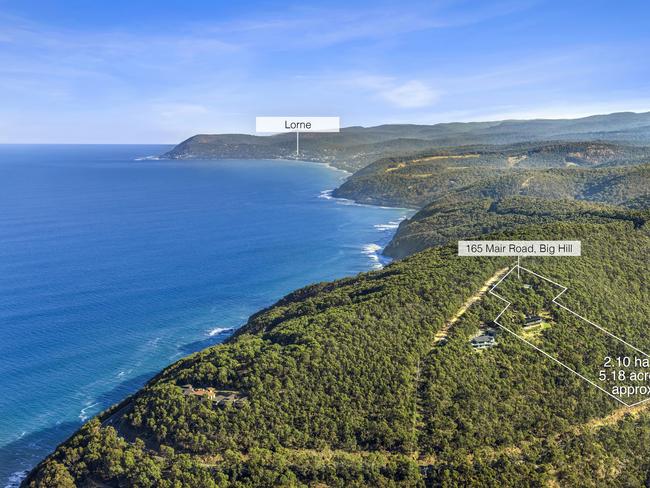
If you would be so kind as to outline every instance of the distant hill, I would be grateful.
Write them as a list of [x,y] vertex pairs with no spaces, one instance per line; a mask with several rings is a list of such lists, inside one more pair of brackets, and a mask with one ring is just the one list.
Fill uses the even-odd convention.
[[[492,122],[450,123],[431,125],[384,125],[370,128],[350,127],[337,134],[301,134],[302,159],[326,162],[356,172],[334,191],[334,197],[350,199],[361,203],[416,208],[422,210],[401,225],[385,253],[393,258],[402,258],[427,247],[441,245],[451,240],[543,221],[553,221],[520,213],[498,214],[494,209],[503,207],[505,199],[524,197],[535,200],[538,209],[550,204],[549,200],[561,200],[567,208],[573,205],[576,213],[561,212],[571,220],[584,220],[581,211],[589,213],[594,209],[576,201],[624,207],[604,212],[609,214],[649,208],[650,202],[650,113],[618,113],[571,120],[512,120]],[[295,139],[293,133],[265,137],[234,135],[195,135],[163,156],[173,158],[295,158]],[[520,204],[529,205],[532,200],[521,199]],[[474,219],[469,215],[479,209]]]
[[476,238],[488,232],[502,232],[529,225],[556,222],[590,223],[595,222],[627,222],[637,227],[644,225],[650,218],[650,211],[630,209],[618,206],[565,198],[557,200],[527,196],[505,196],[498,198],[480,195],[475,197],[463,193],[448,195],[426,206],[411,218],[401,224],[396,234],[384,251],[386,255],[397,259],[401,259],[428,248],[456,242],[461,239]]
[[[609,143],[587,142],[539,142],[502,146],[467,146],[443,149],[413,157],[384,158],[357,172],[334,192],[335,197],[352,199],[360,203],[415,207],[419,208],[448,193],[477,185],[473,192],[506,192],[561,198],[574,198],[579,190],[585,194],[580,198],[591,199],[587,193],[594,193],[594,189],[573,190],[568,187],[574,184],[587,184],[587,180],[598,180],[600,185],[606,184],[605,179],[610,175],[612,184],[620,186],[623,182],[618,176],[626,178],[635,197],[647,194],[650,190],[647,169],[629,169],[634,165],[650,162],[650,148]],[[605,202],[622,203],[626,198],[610,199]]]
[[437,148],[467,145],[500,145],[534,141],[608,141],[636,145],[650,145],[650,113],[636,113],[626,112],[572,119],[544,120],[512,120],[485,122],[445,123],[430,125],[395,124],[372,127],[346,127],[339,133],[301,134],[301,155],[296,157],[295,134],[282,134],[271,136],[257,136],[237,134],[205,135],[196,135],[182,142],[161,157],[173,159],[226,159],[230,158],[299,159],[331,163],[340,168],[355,171],[380,158],[397,155],[406,156]]
[[[558,150],[549,152],[546,147],[533,149],[531,158],[523,159],[526,152],[508,152],[473,153],[475,157],[455,156],[438,156],[412,161],[380,161],[356,173],[334,192],[335,196],[349,198],[364,203],[413,207],[421,209],[414,216],[402,223],[384,253],[392,258],[403,258],[428,247],[528,224],[560,220],[582,221],[628,218],[636,212],[649,208],[650,196],[650,164],[626,164],[620,157],[627,153],[628,163],[639,162],[634,155],[599,144],[595,149],[589,142],[581,153],[573,152],[571,165],[564,164],[567,149],[564,145],[554,146]],[[515,166],[507,163],[514,160]]]

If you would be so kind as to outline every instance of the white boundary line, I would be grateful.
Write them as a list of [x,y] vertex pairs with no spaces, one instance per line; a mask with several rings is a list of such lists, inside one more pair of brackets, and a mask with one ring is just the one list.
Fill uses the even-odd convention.
[[647,357],[650,357],[649,355],[617,336],[611,333],[602,327],[583,317],[567,307],[558,302],[557,299],[566,292],[568,288],[550,279],[536,273],[520,265],[518,261],[489,291],[489,293],[506,303],[506,307],[501,311],[493,321],[500,327],[541,353],[558,364],[581,378],[627,407],[632,407],[650,401],[650,397],[635,403],[629,404],[609,392],[591,380],[587,378],[530,342],[498,322],[500,318],[508,309],[513,304],[493,291],[516,269],[518,273],[522,270],[562,288],[562,291],[552,299],[553,303],[591,325],[595,327]]

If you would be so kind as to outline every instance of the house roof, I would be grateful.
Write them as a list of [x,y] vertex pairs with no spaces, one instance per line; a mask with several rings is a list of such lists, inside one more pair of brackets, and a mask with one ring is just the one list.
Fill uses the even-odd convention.
[[538,316],[527,316],[525,320],[525,324],[538,323],[543,321],[542,317]]
[[495,341],[494,337],[492,336],[486,335],[482,335],[472,339],[472,343],[476,344],[491,343]]

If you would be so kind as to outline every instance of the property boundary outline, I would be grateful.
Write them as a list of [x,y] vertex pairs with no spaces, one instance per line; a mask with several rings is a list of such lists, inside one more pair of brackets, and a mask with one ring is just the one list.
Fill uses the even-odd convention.
[[513,271],[517,270],[517,272],[524,271],[529,273],[554,285],[559,287],[563,290],[551,300],[553,303],[587,323],[597,328],[603,332],[650,359],[650,355],[630,344],[621,338],[613,334],[597,324],[585,318],[557,301],[569,288],[520,265],[519,261],[496,283],[491,288],[488,293],[506,303],[506,307],[500,312],[494,320],[494,323],[561,366],[621,403],[627,407],[632,407],[650,401],[650,397],[640,401],[630,404],[624,401],[581,374],[518,334],[506,327],[498,321],[503,314],[508,310],[512,303],[494,291]]

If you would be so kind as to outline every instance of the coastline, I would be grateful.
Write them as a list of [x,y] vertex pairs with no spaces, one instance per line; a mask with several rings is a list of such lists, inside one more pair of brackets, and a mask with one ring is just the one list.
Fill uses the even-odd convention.
[[[362,203],[354,199],[340,197],[336,197],[332,194],[339,189],[341,185],[335,188],[320,191],[319,198],[334,200],[339,204],[369,208],[387,209],[404,211],[408,214],[397,221],[390,221],[385,224],[380,224],[383,230],[394,229],[394,231],[388,240],[380,244],[370,243],[364,246],[362,252],[370,257],[375,262],[383,267],[389,264],[395,259],[383,253],[397,233],[398,226],[404,221],[412,217],[419,209],[405,207],[368,203]],[[311,160],[279,158],[265,158],[258,161],[265,161],[282,162],[323,166],[328,169],[342,174],[341,182],[344,182],[355,173],[336,166],[330,162]],[[191,158],[165,158],[164,155],[149,155],[135,158],[134,160],[139,162],[146,161],[236,161],[240,159],[226,158],[211,159]],[[378,269],[374,264],[372,269]]]
[[328,200],[333,200],[338,204],[342,205],[395,210],[401,210],[406,214],[401,217],[383,224],[374,224],[376,229],[382,231],[392,231],[383,239],[379,240],[379,242],[366,244],[362,250],[362,253],[368,256],[373,262],[372,269],[380,269],[394,261],[394,259],[383,252],[392,241],[395,236],[400,224],[413,216],[418,210],[400,207],[392,207],[359,203],[353,200],[344,198],[336,197],[332,195],[335,189],[323,190],[318,197]]
[[[330,199],[334,200],[343,205],[358,206],[360,207],[399,210],[409,214],[402,218],[397,222],[390,221],[386,225],[394,225],[394,231],[390,237],[386,242],[382,242],[380,248],[374,247],[377,245],[370,243],[365,246],[362,252],[370,256],[372,260],[384,266],[389,264],[395,259],[383,253],[392,241],[396,234],[399,224],[415,215],[419,210],[414,208],[368,203],[362,203],[354,199],[342,197],[337,197],[332,194],[342,186],[340,185],[335,188],[320,191],[319,198]],[[341,185],[355,173],[336,166],[330,162],[298,159],[276,158],[266,158],[259,161],[285,162],[323,166],[335,172],[342,173]],[[163,155],[157,156],[152,155],[135,158],[135,161],[235,161],[239,159],[227,158],[212,159],[190,158],[164,158]]]
[[267,161],[280,161],[305,164],[312,164],[323,165],[333,170],[345,173],[348,177],[355,173],[337,166],[330,161],[312,160],[308,160],[297,158],[233,158],[205,158],[195,157],[174,158],[164,157],[164,153],[163,155],[148,155],[134,158],[134,160],[139,162],[144,161],[234,161],[241,160],[246,161],[250,160]]
[[[376,237],[372,237],[359,247],[348,247],[348,252],[352,251],[356,254],[360,254],[369,261],[369,265],[364,265],[362,272],[375,270],[388,264],[393,261],[382,256],[380,252],[388,244],[401,220],[397,220],[393,217],[389,217],[384,220],[377,221],[369,227],[355,231],[367,235],[363,239],[367,238],[369,233],[376,231]],[[204,331],[206,337],[200,350],[228,340],[230,336],[234,335],[238,329],[246,323],[245,319],[235,327],[218,326],[218,324],[212,325],[209,330]],[[384,207],[373,205],[359,204],[350,200],[334,198],[334,197],[327,198],[323,197],[334,190],[320,190],[320,192],[312,193],[312,198],[318,198],[331,199],[337,205],[388,210],[410,210],[391,207]],[[95,408],[101,408],[102,403],[90,400],[80,406],[79,421],[84,423],[91,418],[104,414],[106,409],[92,413]],[[9,474],[2,486],[11,487],[17,487],[33,468],[31,458],[25,465],[25,469],[17,470]],[[284,160],[299,165],[306,163],[313,165],[322,165],[329,170],[336,171],[342,181],[352,173],[326,163],[308,161]],[[135,385],[135,389],[130,393],[121,397],[109,406],[109,410],[115,405],[124,401],[140,390],[141,386]],[[41,442],[38,437],[39,430],[24,434],[25,441],[29,440],[36,443]],[[156,370],[152,376],[154,377],[164,368],[192,352],[181,353],[163,367]],[[127,378],[132,369],[120,369],[115,378]],[[277,300],[299,288],[316,282],[311,280],[278,296]],[[353,269],[340,274],[334,279],[339,279],[354,275],[357,271]],[[158,163],[165,160],[148,159],[150,161]],[[16,451],[15,455],[22,457],[23,453]],[[264,308],[255,309],[252,313],[256,313]],[[73,434],[82,424],[72,430]],[[282,160],[269,160],[277,163]],[[363,224],[364,218],[357,221]],[[126,390],[118,385],[117,389]],[[21,438],[16,438],[16,443]],[[61,442],[66,442],[62,437]],[[66,423],[65,419],[60,421]],[[48,454],[52,451],[48,449]],[[207,344],[208,340],[212,343]]]

